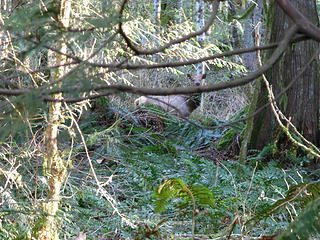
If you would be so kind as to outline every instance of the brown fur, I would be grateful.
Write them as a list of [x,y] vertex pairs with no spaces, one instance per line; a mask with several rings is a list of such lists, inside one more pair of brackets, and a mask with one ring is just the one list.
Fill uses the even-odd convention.
[[[135,106],[144,105],[153,105],[158,107],[164,111],[178,115],[178,116],[187,117],[200,105],[201,101],[201,93],[195,93],[197,94],[186,95],[182,95],[160,96],[141,96],[135,100]],[[188,77],[193,81],[195,85],[199,86],[202,79],[203,79],[207,76],[204,74],[202,75],[192,76],[188,74]]]

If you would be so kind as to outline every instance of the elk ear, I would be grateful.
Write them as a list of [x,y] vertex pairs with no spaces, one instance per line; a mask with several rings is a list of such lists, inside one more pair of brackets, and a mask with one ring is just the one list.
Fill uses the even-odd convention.
[[205,79],[206,78],[206,74],[203,74],[202,77],[202,79]]
[[187,74],[188,78],[190,78],[192,81],[192,76],[189,74]]

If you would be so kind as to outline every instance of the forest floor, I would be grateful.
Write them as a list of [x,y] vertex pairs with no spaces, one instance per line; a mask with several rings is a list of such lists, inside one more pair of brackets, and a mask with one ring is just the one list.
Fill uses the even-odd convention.
[[[62,190],[62,201],[59,213],[61,234],[59,239],[73,239],[81,232],[85,233],[88,240],[145,239],[220,239],[272,239],[276,235],[285,230],[304,208],[298,196],[298,201],[290,200],[292,191],[319,178],[320,172],[312,172],[306,166],[311,159],[306,155],[297,156],[297,151],[288,150],[285,155],[279,155],[272,146],[267,146],[261,151],[250,151],[246,163],[241,165],[237,160],[244,124],[238,123],[232,126],[220,128],[214,128],[227,122],[209,118],[183,120],[151,108],[134,112],[111,105],[108,111],[96,109],[85,116],[79,123],[81,134],[77,134],[70,149],[70,138],[60,133],[61,153],[72,160],[67,179]],[[46,188],[41,184],[41,171],[36,170],[42,166],[36,151],[28,154],[22,154],[21,158],[25,163],[21,172],[27,191],[17,189],[12,192],[12,197],[18,204],[18,209],[3,217],[0,229],[0,239],[25,239],[35,218],[35,214],[21,214],[21,210],[29,213],[34,207],[34,198],[29,196],[29,192],[34,192],[37,199],[45,199]],[[7,153],[24,152],[14,148],[18,145],[10,144]],[[242,109],[231,120],[236,119],[246,114]],[[29,154],[31,158],[27,161],[25,159]]]
[[[200,122],[196,120],[185,121],[165,114],[156,109],[147,109],[151,114],[144,111],[132,114],[131,112],[111,109],[110,115],[96,114],[96,121],[90,121],[90,125],[82,126],[93,163],[100,178],[106,179],[108,192],[116,202],[117,210],[124,215],[118,215],[110,204],[96,196],[92,181],[74,185],[78,185],[76,201],[71,204],[81,209],[73,218],[87,220],[75,226],[78,231],[88,232],[89,239],[191,239],[193,230],[198,239],[222,239],[230,234],[230,239],[266,239],[270,239],[288,227],[289,223],[297,216],[301,208],[298,204],[292,204],[281,210],[268,215],[267,209],[279,200],[284,199],[290,187],[311,180],[309,172],[301,163],[308,162],[307,158],[302,159],[289,153],[286,159],[277,159],[277,155],[272,155],[272,149],[267,147],[264,151],[252,151],[244,165],[236,161],[239,150],[239,139],[245,126],[240,123],[233,127],[211,129],[199,128],[199,124],[207,124],[211,127],[225,122],[209,119]],[[184,191],[183,186],[191,190],[191,198],[187,195],[179,196],[178,192]],[[157,189],[167,187],[166,183],[170,185],[168,192],[159,195]],[[76,171],[85,173],[89,165],[85,164]],[[285,162],[289,159],[292,164],[292,168],[285,168]],[[130,227],[126,219],[130,219],[135,228]],[[87,158],[82,154],[80,158]],[[78,162],[86,163],[82,159]]]

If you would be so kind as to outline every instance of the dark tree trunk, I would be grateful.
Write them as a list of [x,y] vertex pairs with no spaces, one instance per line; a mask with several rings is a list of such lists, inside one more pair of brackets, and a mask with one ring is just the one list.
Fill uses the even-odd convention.
[[[238,49],[236,48],[240,48],[240,36],[238,26],[236,24],[232,24],[231,33],[231,40],[233,48]],[[236,16],[236,11],[234,3],[231,1],[229,1],[229,11],[232,16]]]
[[[318,145],[319,135],[318,127],[319,119],[319,80],[318,57],[298,79],[293,85],[281,98],[276,102],[287,118],[291,118],[291,121],[304,136],[308,140],[317,145]],[[273,88],[275,97],[294,79],[313,56],[319,46],[316,41],[310,40],[291,45],[282,57],[272,68],[267,74],[267,78]],[[257,116],[254,120],[254,124],[252,136],[249,147],[252,149],[261,149],[267,144],[278,140],[279,135],[278,126],[269,107],[267,110]],[[271,2],[268,20],[269,24],[268,30],[269,34],[269,42],[275,42],[281,40],[285,31],[292,23],[275,1]],[[319,22],[316,7],[316,0],[303,1],[299,0],[291,0],[291,3],[303,14],[317,26]],[[267,93],[264,84],[262,84],[257,108],[263,105],[267,102]]]

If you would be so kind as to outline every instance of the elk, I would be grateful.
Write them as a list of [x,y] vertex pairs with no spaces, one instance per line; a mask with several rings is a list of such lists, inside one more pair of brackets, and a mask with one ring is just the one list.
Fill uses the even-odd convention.
[[[157,96],[152,95],[146,96],[141,96],[135,100],[135,106],[146,105],[153,105],[158,107],[166,112],[172,113],[179,116],[187,117],[200,105],[201,101],[201,93],[194,93],[196,94],[184,95]],[[192,76],[189,74],[187,74],[188,78],[193,81],[194,85],[198,86],[201,84],[201,80],[206,78],[206,74]]]

